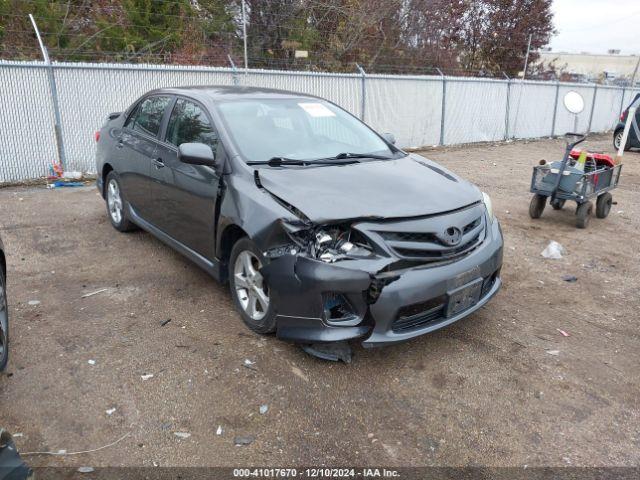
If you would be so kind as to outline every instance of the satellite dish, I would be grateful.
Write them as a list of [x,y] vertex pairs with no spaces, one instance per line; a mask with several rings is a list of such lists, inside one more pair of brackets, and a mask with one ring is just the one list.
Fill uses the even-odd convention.
[[584,100],[581,94],[575,91],[569,91],[564,97],[564,105],[567,110],[571,113],[576,115],[580,113],[584,110],[585,105]]

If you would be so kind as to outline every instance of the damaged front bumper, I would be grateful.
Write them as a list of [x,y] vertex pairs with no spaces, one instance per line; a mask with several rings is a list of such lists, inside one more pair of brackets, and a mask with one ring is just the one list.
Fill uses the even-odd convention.
[[369,273],[361,262],[355,262],[359,268],[349,268],[354,262],[345,261],[328,264],[305,256],[287,255],[274,259],[261,270],[270,288],[270,295],[277,306],[277,334],[279,338],[298,343],[331,342],[358,339],[367,347],[378,346],[404,341],[446,326],[469,315],[483,306],[497,293],[501,286],[500,271],[502,264],[503,242],[499,224],[495,222],[488,222],[487,234],[483,242],[470,253],[449,263],[427,264],[384,273]]

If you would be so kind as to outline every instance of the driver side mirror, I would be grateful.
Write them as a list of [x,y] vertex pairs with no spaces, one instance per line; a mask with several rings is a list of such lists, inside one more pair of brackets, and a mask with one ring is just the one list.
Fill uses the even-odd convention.
[[178,148],[178,160],[186,164],[199,165],[214,167],[216,167],[215,156],[210,146],[202,143],[183,143]]
[[383,133],[382,136],[387,142],[395,146],[396,140],[395,136],[391,133]]

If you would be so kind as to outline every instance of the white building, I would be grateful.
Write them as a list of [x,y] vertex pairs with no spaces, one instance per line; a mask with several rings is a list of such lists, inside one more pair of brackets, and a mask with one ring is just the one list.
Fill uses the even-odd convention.
[[[566,73],[574,75],[583,76],[588,80],[595,80],[602,79],[613,80],[621,78],[625,78],[630,80],[637,65],[640,57],[635,55],[601,54],[577,53],[549,52],[540,52],[540,57],[536,64],[542,63],[545,69],[552,65],[558,73]],[[640,80],[637,76],[636,81]]]

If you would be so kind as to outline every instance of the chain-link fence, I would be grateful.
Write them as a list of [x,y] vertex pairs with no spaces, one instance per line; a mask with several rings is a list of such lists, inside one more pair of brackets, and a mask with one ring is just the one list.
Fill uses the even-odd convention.
[[[611,129],[637,90],[607,86],[438,76],[416,76],[349,74],[255,70],[241,71],[229,68],[75,63],[54,63],[50,70],[54,78],[60,112],[62,146],[68,170],[94,172],[94,132],[99,129],[108,113],[125,109],[137,98],[149,90],[162,87],[192,85],[246,85],[283,89],[317,95],[334,102],[363,119],[377,131],[395,133],[399,146],[404,148],[550,136],[574,130],[574,117],[563,108],[562,98],[567,91],[576,90],[585,98],[585,109],[577,118],[577,131],[599,132]],[[53,92],[47,76],[49,67],[42,62],[0,62],[0,183],[43,177],[58,158],[56,143]]]

